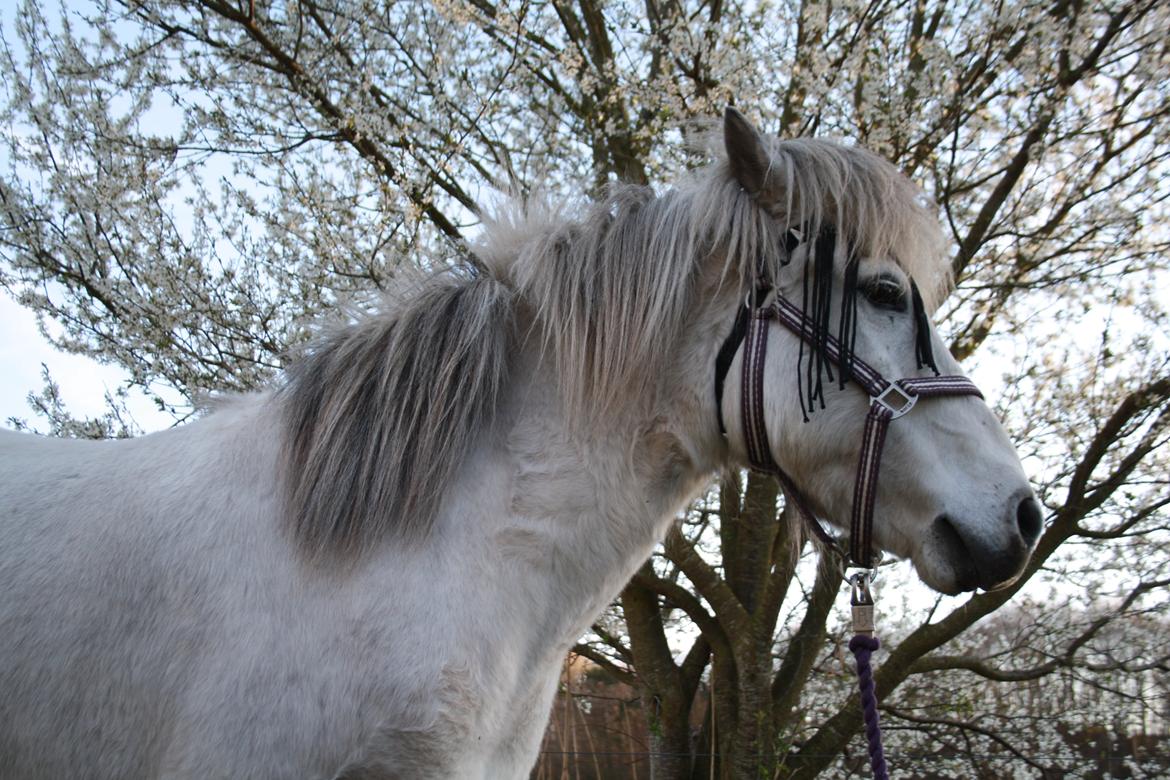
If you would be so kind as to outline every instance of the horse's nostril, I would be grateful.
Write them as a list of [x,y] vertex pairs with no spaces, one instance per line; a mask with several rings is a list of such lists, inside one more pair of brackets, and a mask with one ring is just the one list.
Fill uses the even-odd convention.
[[1017,521],[1020,532],[1027,547],[1031,548],[1039,537],[1043,527],[1043,521],[1040,507],[1035,497],[1029,496],[1021,501],[1017,510]]

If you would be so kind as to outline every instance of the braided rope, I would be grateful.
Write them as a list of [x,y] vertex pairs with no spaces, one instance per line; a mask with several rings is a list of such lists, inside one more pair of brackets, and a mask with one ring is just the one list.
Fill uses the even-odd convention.
[[888,770],[883,752],[871,660],[872,653],[880,647],[880,642],[876,637],[856,633],[848,645],[856,659],[859,683],[860,695],[871,767],[874,780],[889,780]]

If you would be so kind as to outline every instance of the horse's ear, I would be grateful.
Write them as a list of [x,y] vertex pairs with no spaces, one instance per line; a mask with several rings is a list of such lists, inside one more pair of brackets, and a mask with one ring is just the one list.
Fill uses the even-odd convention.
[[764,189],[770,161],[759,133],[737,109],[729,105],[725,108],[724,121],[724,141],[729,164],[733,175],[743,188],[754,197],[760,195]]

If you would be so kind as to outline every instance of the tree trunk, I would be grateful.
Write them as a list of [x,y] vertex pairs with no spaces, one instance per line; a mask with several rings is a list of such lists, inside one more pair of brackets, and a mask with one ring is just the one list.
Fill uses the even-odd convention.
[[643,700],[643,710],[650,736],[650,757],[652,780],[689,780],[691,767],[689,728],[690,697],[685,695],[682,682],[665,637],[656,594],[635,582],[630,583],[623,592],[622,598],[634,664],[638,670]]

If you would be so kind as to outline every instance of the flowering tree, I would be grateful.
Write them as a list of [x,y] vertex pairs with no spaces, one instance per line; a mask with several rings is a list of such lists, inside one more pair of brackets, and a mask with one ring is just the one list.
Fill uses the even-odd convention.
[[[1010,589],[904,609],[879,661],[877,686],[895,733],[990,741],[1024,755],[1034,751],[1027,734],[945,712],[946,695],[973,679],[1040,682],[1074,677],[1083,686],[1120,690],[1166,660],[1155,641],[1110,645],[1145,620],[1165,626],[1170,398],[1165,304],[1170,94],[1162,84],[1170,59],[1165,37],[1170,9],[1158,1],[983,3],[794,0],[736,4],[722,0],[342,2],[335,0],[98,2],[50,18],[31,1],[5,21],[0,66],[3,75],[0,284],[53,323],[58,346],[125,366],[133,386],[174,388],[188,399],[208,390],[248,390],[270,378],[322,310],[382,287],[401,262],[431,264],[461,253],[492,190],[595,191],[614,179],[656,184],[698,159],[689,137],[733,100],[780,134],[844,136],[889,157],[933,195],[951,232],[956,289],[938,315],[955,352],[990,383],[1048,510],[1047,528],[1027,575]],[[729,479],[689,513],[579,650],[640,689],[654,739],[656,777],[708,776],[713,751],[722,777],[813,776],[847,750],[861,718],[834,663],[843,629],[833,608],[841,580],[834,567],[801,565],[809,554],[795,523],[778,514],[776,485],[757,477]],[[1052,597],[1029,602],[1032,624],[1061,630],[1017,632],[1015,642],[994,642],[976,625],[1025,589]],[[716,750],[694,747],[688,718],[702,686],[710,689],[702,741]],[[1036,721],[1039,733],[1057,733],[1058,717]]]

